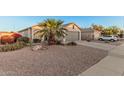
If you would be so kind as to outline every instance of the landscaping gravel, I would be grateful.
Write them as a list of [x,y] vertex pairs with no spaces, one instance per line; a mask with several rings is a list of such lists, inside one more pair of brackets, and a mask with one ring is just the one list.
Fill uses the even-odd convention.
[[11,76],[9,75],[16,76],[73,76],[78,75],[89,68],[93,65],[97,63],[103,58],[107,55],[107,51],[105,51],[98,49],[82,46],[60,46],[52,45],[54,46],[49,46],[47,50],[31,51],[31,48],[29,47],[21,49],[16,51],[8,52],[0,52],[0,75],[5,75]]

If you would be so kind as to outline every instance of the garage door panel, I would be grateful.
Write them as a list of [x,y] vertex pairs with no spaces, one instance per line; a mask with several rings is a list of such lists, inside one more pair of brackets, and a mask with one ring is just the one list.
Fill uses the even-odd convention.
[[75,41],[79,40],[79,32],[67,32],[68,36],[67,34],[66,39],[68,41]]

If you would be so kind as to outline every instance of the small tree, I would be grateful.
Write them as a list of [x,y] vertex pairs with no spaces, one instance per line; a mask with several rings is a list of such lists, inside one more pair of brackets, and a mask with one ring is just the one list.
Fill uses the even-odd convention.
[[103,32],[101,33],[104,35],[116,35],[117,36],[120,31],[120,30],[121,29],[116,26],[111,26],[106,28],[105,28]]
[[117,26],[112,26],[108,28],[112,31],[113,35],[118,35],[118,34],[120,30]]
[[121,29],[119,36],[121,38],[123,38],[124,31],[122,30]]
[[92,24],[91,28],[95,30],[102,31],[104,30],[104,27],[101,25]]
[[107,28],[105,28],[103,32],[103,35],[112,35],[113,33],[111,29]]

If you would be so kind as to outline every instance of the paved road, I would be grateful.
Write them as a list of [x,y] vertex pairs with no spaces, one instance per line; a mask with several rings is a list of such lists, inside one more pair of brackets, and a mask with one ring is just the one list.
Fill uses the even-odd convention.
[[93,42],[81,41],[77,41],[78,44],[81,45],[95,48],[109,51],[117,46],[114,45],[105,44]]

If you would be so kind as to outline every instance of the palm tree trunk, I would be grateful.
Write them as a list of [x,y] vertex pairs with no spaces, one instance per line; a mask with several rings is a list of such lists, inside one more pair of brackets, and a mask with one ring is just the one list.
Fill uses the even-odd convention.
[[52,33],[51,32],[48,40],[48,44],[50,45],[52,45],[56,44],[55,35]]

